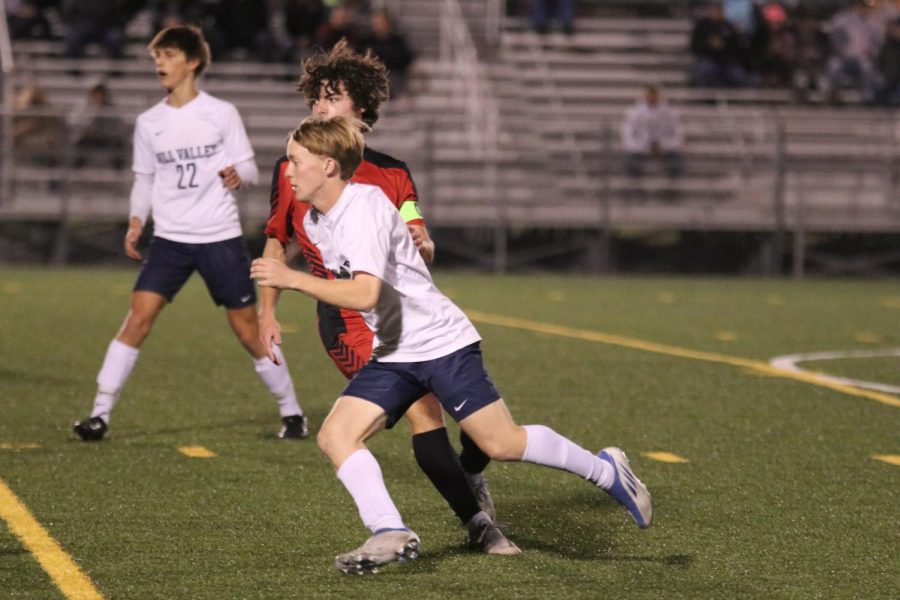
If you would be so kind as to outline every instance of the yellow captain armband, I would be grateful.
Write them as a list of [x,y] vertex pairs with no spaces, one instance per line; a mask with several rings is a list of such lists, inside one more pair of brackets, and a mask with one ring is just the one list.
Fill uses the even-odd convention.
[[399,210],[403,220],[407,223],[414,220],[418,220],[423,218],[421,213],[419,210],[417,201],[409,200],[404,202],[403,202]]

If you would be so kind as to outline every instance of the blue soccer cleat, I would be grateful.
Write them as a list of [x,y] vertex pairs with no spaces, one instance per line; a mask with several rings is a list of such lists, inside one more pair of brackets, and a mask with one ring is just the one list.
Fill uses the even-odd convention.
[[608,447],[598,453],[599,458],[611,464],[615,471],[615,479],[613,485],[605,491],[628,510],[632,517],[640,528],[646,528],[651,524],[653,515],[652,504],[652,497],[644,484],[632,473],[627,456],[621,449],[614,447]]

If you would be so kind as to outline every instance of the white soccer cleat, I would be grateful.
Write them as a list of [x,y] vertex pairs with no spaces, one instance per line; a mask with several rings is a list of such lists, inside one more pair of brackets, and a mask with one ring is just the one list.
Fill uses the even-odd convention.
[[647,528],[652,522],[653,515],[652,504],[652,498],[647,488],[633,473],[626,455],[621,449],[614,447],[608,447],[598,453],[599,458],[606,461],[612,465],[615,471],[615,479],[613,485],[605,491],[628,510],[632,517],[640,528]]
[[401,530],[384,530],[376,532],[360,547],[349,552],[339,555],[335,559],[335,566],[344,573],[362,575],[368,573],[377,573],[382,566],[392,562],[403,562],[414,560],[418,556],[420,541],[418,536],[413,532],[407,529]]

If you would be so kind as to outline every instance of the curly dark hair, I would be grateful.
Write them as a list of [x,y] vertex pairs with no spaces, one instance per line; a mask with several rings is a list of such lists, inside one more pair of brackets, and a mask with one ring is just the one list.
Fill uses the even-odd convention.
[[326,91],[334,94],[342,83],[356,108],[363,110],[361,118],[370,128],[378,119],[378,108],[389,98],[389,86],[386,66],[369,50],[364,54],[357,53],[349,45],[346,39],[342,37],[329,52],[320,51],[304,60],[301,65],[302,73],[296,85],[296,89],[305,96],[310,110],[318,98],[323,82],[327,82]]

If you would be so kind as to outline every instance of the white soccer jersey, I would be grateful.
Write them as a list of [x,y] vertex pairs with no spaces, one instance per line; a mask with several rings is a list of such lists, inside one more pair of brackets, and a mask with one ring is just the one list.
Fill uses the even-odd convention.
[[311,242],[319,247],[325,266],[341,278],[349,278],[354,272],[364,272],[382,279],[382,288],[375,310],[361,313],[369,326],[375,332],[373,358],[383,362],[419,362],[439,358],[480,340],[479,334],[463,312],[436,288],[399,212],[378,186],[349,183],[335,205],[325,215],[311,208],[304,217],[304,228]]
[[[154,221],[154,235],[178,242],[193,243],[209,243],[241,236],[238,208],[235,197],[224,185],[218,173],[226,167],[253,158],[254,154],[238,111],[232,104],[213,97],[201,91],[198,96],[183,106],[176,108],[162,101],[140,115],[137,120],[134,135],[134,158],[133,169],[137,174],[153,174],[152,213]],[[133,211],[132,216],[147,218]]]

